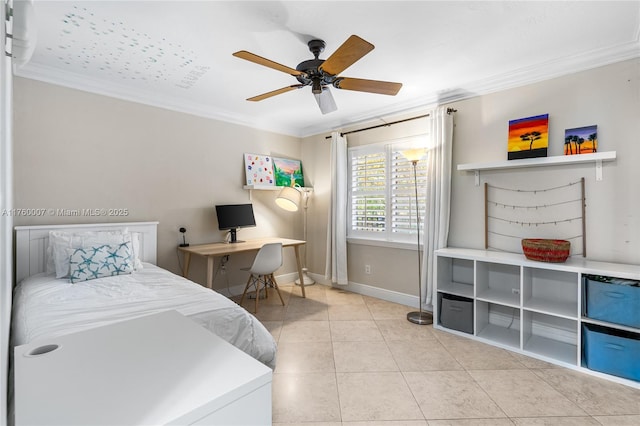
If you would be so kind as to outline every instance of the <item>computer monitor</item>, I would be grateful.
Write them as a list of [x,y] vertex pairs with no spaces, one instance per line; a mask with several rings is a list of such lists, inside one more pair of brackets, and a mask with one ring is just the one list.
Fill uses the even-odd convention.
[[215,205],[219,228],[221,230],[229,230],[230,235],[231,237],[229,243],[237,243],[242,241],[237,240],[237,231],[239,228],[256,226],[255,218],[253,211],[252,204],[234,204],[232,205]]

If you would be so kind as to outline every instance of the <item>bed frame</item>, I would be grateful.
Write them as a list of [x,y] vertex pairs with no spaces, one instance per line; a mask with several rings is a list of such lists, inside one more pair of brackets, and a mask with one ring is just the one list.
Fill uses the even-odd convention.
[[139,257],[141,261],[156,264],[157,260],[157,226],[159,222],[129,222],[123,223],[78,224],[62,225],[51,225],[19,226],[15,227],[15,284],[30,276],[45,271],[45,255],[49,240],[49,231],[81,232],[88,231],[112,231],[127,228],[130,232],[139,234],[140,246]]

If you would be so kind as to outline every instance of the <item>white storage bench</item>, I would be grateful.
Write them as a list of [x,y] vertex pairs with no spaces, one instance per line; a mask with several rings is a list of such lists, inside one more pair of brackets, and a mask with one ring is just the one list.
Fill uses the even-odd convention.
[[222,339],[175,311],[167,311],[88,330],[18,346],[14,349],[15,383],[15,425],[125,425],[150,424],[271,425],[271,392],[272,370]]

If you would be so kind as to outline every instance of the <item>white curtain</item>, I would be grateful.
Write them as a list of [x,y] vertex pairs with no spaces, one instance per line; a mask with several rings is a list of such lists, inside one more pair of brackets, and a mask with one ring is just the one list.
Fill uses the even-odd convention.
[[337,132],[332,132],[330,162],[331,184],[330,204],[327,231],[327,244],[325,278],[331,278],[332,283],[343,285],[348,285],[347,266],[347,245],[346,241],[347,229],[347,174],[348,170],[347,161],[347,140]]
[[425,222],[424,251],[423,256],[421,284],[425,298],[424,303],[428,306],[432,305],[435,275],[434,270],[434,264],[435,260],[434,251],[447,246],[449,227],[451,184],[453,126],[453,115],[449,113],[447,107],[440,107],[430,113],[428,119],[430,124],[429,141],[427,147],[428,154],[427,159],[427,191],[426,195],[427,205]]

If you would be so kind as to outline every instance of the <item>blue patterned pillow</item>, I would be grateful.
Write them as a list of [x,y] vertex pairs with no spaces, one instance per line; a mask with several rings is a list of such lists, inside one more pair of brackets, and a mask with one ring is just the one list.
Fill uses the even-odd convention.
[[105,244],[86,248],[70,249],[70,270],[69,279],[71,283],[75,283],[103,277],[132,273],[133,269],[132,256],[132,249],[131,242],[128,241],[123,243],[111,245]]

